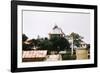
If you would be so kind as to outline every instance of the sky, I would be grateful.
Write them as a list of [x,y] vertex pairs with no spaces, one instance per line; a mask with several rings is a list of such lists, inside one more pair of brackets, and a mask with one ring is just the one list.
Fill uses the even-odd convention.
[[36,38],[38,37],[38,34],[41,38],[44,37],[49,37],[49,35],[48,35],[52,30],[52,28],[56,25],[61,28],[66,35],[68,35],[72,32],[73,32],[77,33],[81,36],[85,38],[83,39],[86,43],[90,43],[90,14],[88,13],[79,13],[63,12],[54,12],[38,11],[23,11],[23,33],[27,35],[29,39]]

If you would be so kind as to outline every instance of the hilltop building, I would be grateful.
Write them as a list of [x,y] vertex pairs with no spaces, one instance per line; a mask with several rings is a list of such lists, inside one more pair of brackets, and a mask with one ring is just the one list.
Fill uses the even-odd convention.
[[58,37],[64,37],[64,34],[61,28],[56,25],[55,25],[52,30],[49,34],[49,38]]

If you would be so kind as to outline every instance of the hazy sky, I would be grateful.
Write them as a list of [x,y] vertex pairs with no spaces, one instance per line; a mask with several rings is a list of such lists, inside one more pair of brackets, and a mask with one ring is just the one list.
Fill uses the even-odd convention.
[[63,32],[67,35],[71,33],[72,32],[78,33],[79,34],[85,38],[83,40],[88,43],[90,42],[90,14],[82,13],[69,13],[65,12],[67,13],[59,12],[52,12],[36,11],[23,11],[23,33],[25,33],[29,38],[29,39],[33,38],[37,38],[38,34],[40,37],[48,37],[48,32],[49,34],[51,30],[52,32],[52,28],[56,25],[54,24],[58,25],[58,27],[62,28]]

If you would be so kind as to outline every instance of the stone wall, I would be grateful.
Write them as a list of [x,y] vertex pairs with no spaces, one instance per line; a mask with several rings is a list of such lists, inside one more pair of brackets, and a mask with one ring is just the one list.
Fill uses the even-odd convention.
[[80,60],[83,59],[88,59],[88,50],[85,48],[79,48],[81,49],[76,49],[76,59]]

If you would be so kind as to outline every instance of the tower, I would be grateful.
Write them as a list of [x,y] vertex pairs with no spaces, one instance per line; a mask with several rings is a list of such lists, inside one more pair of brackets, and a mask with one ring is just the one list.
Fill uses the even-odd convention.
[[52,30],[49,34],[50,39],[51,38],[56,37],[63,37],[64,36],[64,32],[63,34],[61,27],[60,29],[57,25],[55,25]]

